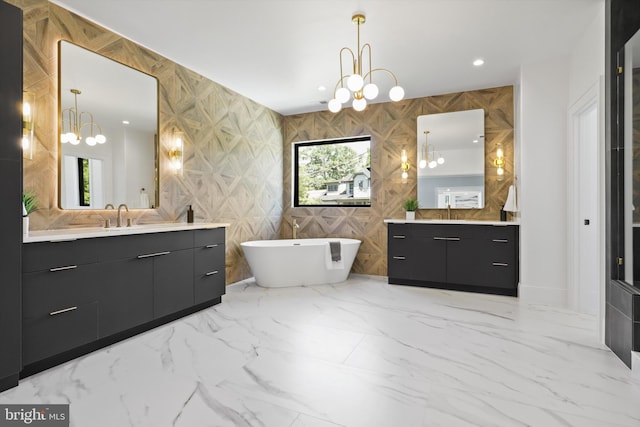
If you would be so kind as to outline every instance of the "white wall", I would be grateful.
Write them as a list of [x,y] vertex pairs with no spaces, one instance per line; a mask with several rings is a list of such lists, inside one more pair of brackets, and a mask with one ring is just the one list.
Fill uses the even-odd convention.
[[521,69],[520,81],[516,86],[516,113],[515,160],[518,182],[521,230],[520,302],[567,306],[567,270],[572,254],[567,252],[567,212],[573,205],[574,201],[567,191],[568,177],[572,172],[569,159],[574,154],[568,151],[567,115],[569,107],[594,85],[598,84],[605,69],[604,47],[605,23],[604,2],[593,4],[594,17],[591,24],[587,26],[570,54],[564,57],[523,65]]
[[569,82],[569,105],[572,105],[595,84],[598,83],[600,76],[604,76],[605,70],[605,8],[604,3],[596,4],[595,14],[594,18],[590,25],[586,27],[582,36],[577,42],[570,57]]
[[569,94],[569,58],[558,58],[534,64],[524,65],[521,69],[519,105],[520,124],[519,143],[521,168],[519,173],[521,237],[521,265],[519,294],[521,302],[566,305],[566,159],[566,118]]

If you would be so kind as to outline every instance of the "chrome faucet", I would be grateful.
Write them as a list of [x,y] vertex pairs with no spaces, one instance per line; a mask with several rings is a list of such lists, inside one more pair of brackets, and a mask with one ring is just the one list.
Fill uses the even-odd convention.
[[121,208],[124,207],[128,213],[129,211],[128,206],[125,204],[123,203],[118,206],[117,217],[117,227],[121,227],[122,225],[122,217]]
[[297,224],[297,221],[294,217],[292,220],[292,237],[293,239],[297,239],[297,229],[299,229],[299,224]]

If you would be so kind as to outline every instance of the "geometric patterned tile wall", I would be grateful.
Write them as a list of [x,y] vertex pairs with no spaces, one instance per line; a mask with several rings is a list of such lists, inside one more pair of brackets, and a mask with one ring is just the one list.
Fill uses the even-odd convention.
[[[160,207],[152,210],[133,210],[129,213],[136,223],[184,220],[186,205],[193,205],[197,221],[226,222],[232,223],[227,232],[227,283],[251,276],[239,245],[244,240],[278,238],[282,215],[283,161],[282,116],[190,70],[45,0],[5,0],[24,11],[24,89],[36,93],[36,152],[34,160],[24,160],[24,189],[36,192],[42,209],[31,215],[31,229],[101,225],[115,213],[103,210],[87,211],[62,210],[58,206],[57,42],[62,38],[154,76],[159,80],[160,181]],[[184,176],[171,175],[167,167],[166,138],[175,127],[185,132]]]
[[[421,115],[483,108],[485,112],[485,208],[469,210],[452,210],[452,214],[461,219],[498,220],[500,208],[505,202],[509,187],[513,181],[514,115],[513,86],[502,87],[407,100],[396,103],[371,104],[362,112],[356,112],[352,109],[345,109],[336,114],[326,111],[284,117],[284,202],[282,238],[291,237],[291,221],[294,217],[300,225],[298,232],[299,237],[348,237],[360,239],[362,243],[354,265],[354,272],[376,275],[387,275],[386,258],[387,246],[385,218],[404,218],[403,201],[409,197],[417,197],[417,179],[414,161],[406,184],[402,183],[400,172],[400,157],[402,149],[406,149],[409,159],[417,159],[417,117]],[[370,208],[313,207],[291,207],[291,167],[292,143],[302,141],[353,136],[372,135],[371,158],[372,195]],[[504,180],[498,181],[494,161],[497,143],[502,143],[506,161]],[[443,214],[441,209],[421,209],[416,212],[417,219],[437,219]]]

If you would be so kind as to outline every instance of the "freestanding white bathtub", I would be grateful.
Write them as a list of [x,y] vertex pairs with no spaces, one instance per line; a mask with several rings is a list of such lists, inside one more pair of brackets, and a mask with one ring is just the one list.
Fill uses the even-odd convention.
[[[264,287],[283,287],[338,283],[347,279],[361,242],[360,240],[340,238],[317,238],[313,239],[295,239],[251,241],[240,243],[257,284]],[[329,242],[340,241],[341,257],[341,262],[332,262],[331,257]]]

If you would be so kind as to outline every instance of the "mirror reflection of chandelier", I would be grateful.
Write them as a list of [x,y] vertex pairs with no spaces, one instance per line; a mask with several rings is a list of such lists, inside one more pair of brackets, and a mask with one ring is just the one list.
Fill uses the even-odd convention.
[[69,143],[73,145],[78,145],[83,138],[83,130],[89,133],[85,138],[86,145],[93,146],[97,144],[105,144],[106,138],[102,133],[100,126],[94,122],[93,115],[89,112],[79,112],[77,96],[82,92],[77,89],[70,89],[70,92],[74,94],[74,107],[62,110],[61,137],[61,143]]
[[[336,113],[342,109],[342,104],[346,103],[353,97],[352,107],[357,111],[361,111],[365,109],[367,104],[367,100],[372,100],[376,98],[379,92],[378,86],[373,83],[373,72],[386,72],[394,79],[394,86],[390,89],[389,94],[390,99],[395,102],[402,100],[404,97],[404,89],[398,85],[396,76],[390,70],[383,68],[378,68],[372,69],[371,58],[371,47],[369,43],[360,46],[360,26],[365,23],[365,16],[362,14],[356,14],[352,16],[352,22],[357,25],[357,50],[355,53],[349,47],[343,47],[340,51],[340,78],[334,91],[334,98],[328,102],[328,108],[331,112]],[[351,54],[352,69],[347,66],[347,75],[343,69],[343,52],[347,52]],[[368,57],[368,69],[363,67],[363,57]]]
[[424,143],[421,148],[420,152],[420,156],[419,167],[423,169],[428,165],[431,169],[436,167],[445,163],[445,159],[439,151],[436,156],[435,146],[428,144],[428,137],[429,131],[424,131],[425,139]]

